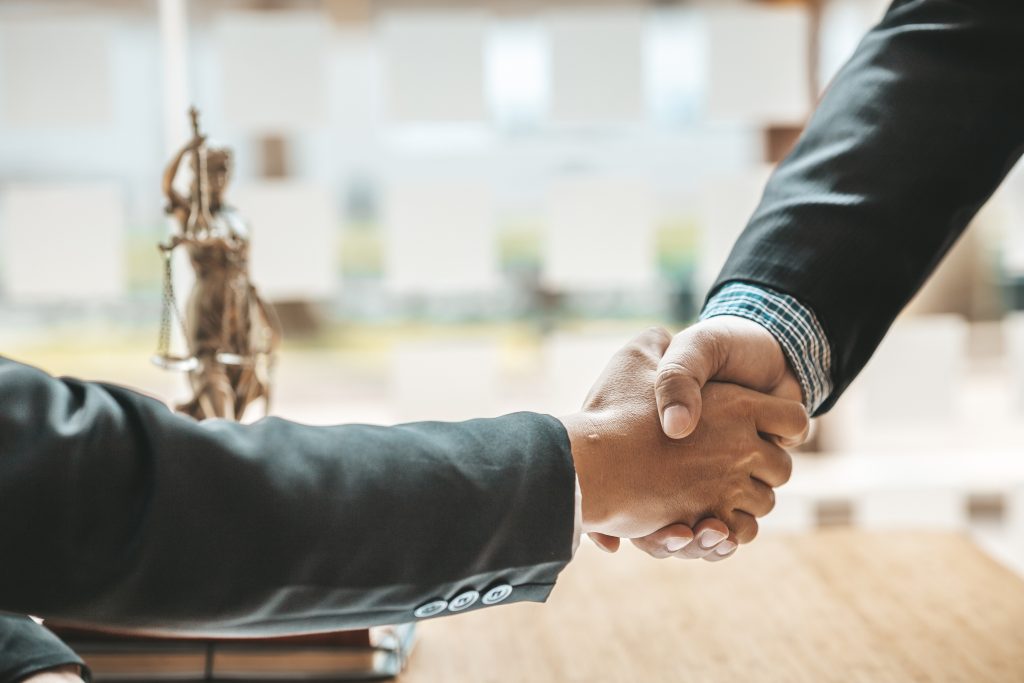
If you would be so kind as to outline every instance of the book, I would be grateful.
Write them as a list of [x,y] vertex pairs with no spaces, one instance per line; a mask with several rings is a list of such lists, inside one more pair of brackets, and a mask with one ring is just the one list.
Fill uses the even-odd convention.
[[363,630],[265,638],[215,638],[187,637],[89,629],[46,623],[49,628],[81,656],[93,673],[93,681],[126,683],[148,681],[345,681],[383,679],[397,676],[403,669],[414,643],[414,624],[378,627]]

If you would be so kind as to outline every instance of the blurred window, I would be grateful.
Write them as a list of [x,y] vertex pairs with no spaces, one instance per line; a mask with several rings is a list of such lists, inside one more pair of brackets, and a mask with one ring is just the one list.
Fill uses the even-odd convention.
[[542,123],[548,107],[550,80],[550,59],[549,50],[542,27],[538,22],[526,20],[505,20],[495,22],[488,35],[485,50],[485,64],[486,94],[496,123],[503,128],[521,129],[536,128]]
[[645,44],[645,75],[648,106],[652,123],[665,127],[683,127],[695,124],[700,115],[705,95],[708,64],[707,28],[698,12],[690,10],[661,10],[653,13],[649,22]]

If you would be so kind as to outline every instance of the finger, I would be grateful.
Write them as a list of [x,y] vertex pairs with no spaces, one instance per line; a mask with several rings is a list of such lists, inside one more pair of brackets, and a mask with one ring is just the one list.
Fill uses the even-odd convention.
[[592,542],[599,548],[610,553],[614,553],[620,548],[620,538],[595,532],[590,532],[588,535]]
[[788,482],[791,476],[793,467],[792,458],[788,452],[775,444],[762,439],[757,447],[756,454],[752,462],[751,476],[771,487],[779,487]]
[[704,559],[709,562],[717,562],[729,558],[735,553],[738,548],[738,546],[734,540],[725,540],[717,546],[714,552],[708,554]]
[[632,539],[632,543],[638,548],[655,558],[660,559],[674,556],[693,541],[694,533],[691,528],[683,524],[672,524],[644,537]]
[[756,518],[750,514],[742,510],[734,510],[730,524],[736,541],[742,544],[749,543],[754,540],[758,532],[759,527]]
[[750,482],[750,487],[746,497],[740,505],[739,509],[755,517],[761,517],[765,516],[771,512],[775,505],[775,493],[772,487],[758,479],[751,477]]
[[669,438],[684,438],[694,430],[699,422],[702,409],[701,389],[710,377],[714,375],[721,366],[723,354],[716,334],[700,327],[691,327],[677,334],[672,340],[659,364],[655,387],[656,400],[663,430]]
[[719,544],[726,540],[730,534],[729,528],[722,520],[710,518],[701,521],[694,529],[695,540],[676,553],[675,557],[682,559],[700,559],[715,551]]
[[724,521],[716,518],[706,518],[698,523],[694,529],[694,533],[699,545],[704,548],[713,549],[729,536],[730,532],[729,528]]
[[754,401],[754,415],[755,425],[758,431],[778,437],[780,445],[791,447],[798,445],[806,441],[810,427],[810,421],[806,410],[801,403],[760,393]]

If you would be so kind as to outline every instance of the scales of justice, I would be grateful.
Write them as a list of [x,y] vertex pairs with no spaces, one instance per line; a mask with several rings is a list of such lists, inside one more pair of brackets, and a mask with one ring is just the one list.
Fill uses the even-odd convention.
[[[223,201],[231,170],[232,155],[229,149],[209,146],[199,127],[199,113],[194,106],[190,111],[193,137],[170,162],[163,177],[163,191],[167,199],[166,212],[174,217],[180,227],[167,243],[158,245],[163,258],[163,304],[158,348],[151,360],[161,368],[187,373],[192,397],[174,408],[197,419],[217,417],[240,421],[248,407],[262,398],[265,411],[269,412],[273,366],[281,338],[281,327],[271,306],[261,298],[251,280],[249,270],[250,232],[238,212]],[[172,259],[177,248],[186,250],[196,278],[182,315],[174,289]],[[190,156],[192,179],[188,196],[181,195],[173,185],[184,157]],[[172,326],[176,320],[186,347],[186,353],[172,353]]]
[[[158,348],[151,360],[161,368],[187,373],[193,397],[174,408],[199,420],[217,417],[240,421],[248,407],[262,398],[265,412],[269,413],[272,370],[281,339],[281,327],[272,307],[259,296],[249,272],[250,232],[237,211],[223,201],[231,170],[231,151],[207,145],[207,137],[200,132],[197,109],[190,108],[192,139],[172,158],[163,176],[163,191],[167,199],[166,212],[177,220],[178,230],[159,248],[163,258],[163,304]],[[361,673],[372,679],[395,676],[403,667],[413,640],[414,624],[375,628],[385,634],[379,642],[371,629],[357,629],[333,632],[333,644],[359,652],[385,647],[381,643],[390,643],[391,658],[375,658],[373,666]],[[186,251],[196,276],[182,316],[175,293],[172,262],[174,252],[181,247]],[[192,180],[188,196],[180,195],[173,186],[184,157],[190,156]],[[172,329],[176,319],[187,353],[171,353]]]

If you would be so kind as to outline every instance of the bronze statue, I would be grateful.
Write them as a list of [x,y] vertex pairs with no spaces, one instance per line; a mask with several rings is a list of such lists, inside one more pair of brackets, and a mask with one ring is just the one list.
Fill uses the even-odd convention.
[[[176,218],[181,228],[167,243],[159,245],[165,260],[165,292],[160,347],[154,361],[163,367],[188,371],[193,398],[175,408],[198,419],[217,417],[240,420],[248,406],[262,397],[269,411],[271,376],[275,353],[280,343],[280,329],[271,306],[261,299],[249,276],[249,232],[244,221],[233,208],[222,201],[232,167],[230,149],[209,147],[199,129],[197,109],[190,109],[193,137],[168,165],[163,178],[163,190],[168,200],[166,212]],[[178,310],[171,278],[171,253],[179,246],[185,247],[196,275],[183,318]],[[188,345],[189,356],[174,356],[169,352],[171,315],[177,316]],[[172,187],[184,156],[190,155],[193,179],[188,197],[182,196]]]

